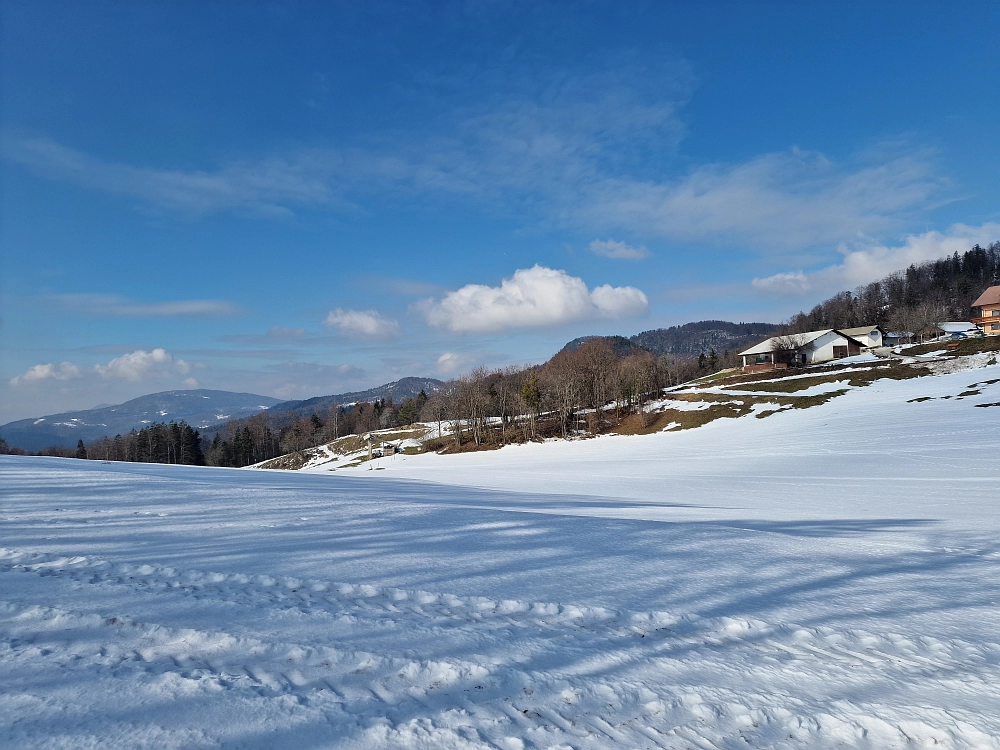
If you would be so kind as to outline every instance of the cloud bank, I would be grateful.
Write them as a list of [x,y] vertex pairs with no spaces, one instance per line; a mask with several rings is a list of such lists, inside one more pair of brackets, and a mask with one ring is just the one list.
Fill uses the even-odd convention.
[[399,334],[399,325],[397,321],[385,317],[374,310],[368,310],[362,311],[337,308],[329,313],[324,321],[324,325],[336,328],[354,337],[384,339],[392,338]]
[[68,362],[63,362],[58,364],[48,363],[34,365],[21,375],[11,378],[10,384],[15,386],[27,383],[49,380],[63,381],[81,377],[80,367]]
[[851,289],[880,279],[892,272],[904,269],[910,265],[939,259],[957,253],[962,254],[976,244],[985,245],[1000,240],[1000,223],[985,223],[978,228],[956,223],[945,232],[931,231],[921,234],[908,236],[901,245],[893,246],[874,244],[853,248],[841,245],[842,262],[811,272],[800,270],[780,273],[752,280],[752,286],[760,292],[775,296],[796,297],[818,292],[829,293]]
[[641,290],[628,286],[622,287],[600,286],[590,291],[582,279],[570,276],[566,272],[537,265],[529,269],[518,269],[511,278],[504,279],[499,287],[471,284],[445,295],[440,301],[424,300],[418,307],[430,325],[460,333],[496,332],[510,328],[541,327],[602,318],[617,319],[641,316],[648,312],[648,299]]
[[176,359],[163,348],[156,348],[150,351],[138,350],[115,358],[104,364],[98,364],[90,368],[82,368],[72,363],[64,362],[58,364],[48,363],[36,364],[24,373],[9,380],[10,386],[18,386],[46,381],[67,381],[96,376],[106,380],[124,380],[132,382],[146,381],[152,378],[173,375],[187,375],[193,367],[184,360]]

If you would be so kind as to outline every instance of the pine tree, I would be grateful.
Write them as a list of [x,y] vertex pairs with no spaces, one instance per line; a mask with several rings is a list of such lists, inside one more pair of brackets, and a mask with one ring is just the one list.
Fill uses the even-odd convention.
[[78,459],[87,459],[88,455],[87,450],[81,438],[77,445],[75,457]]

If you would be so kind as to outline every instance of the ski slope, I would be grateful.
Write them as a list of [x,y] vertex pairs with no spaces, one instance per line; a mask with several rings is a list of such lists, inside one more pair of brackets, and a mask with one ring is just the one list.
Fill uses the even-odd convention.
[[905,381],[877,381],[814,408],[718,421],[683,432],[526,445],[473,454],[385,458],[358,470],[292,472],[117,464],[0,455],[0,747],[351,748],[998,748],[1000,740],[1000,405],[1000,373],[997,365]]

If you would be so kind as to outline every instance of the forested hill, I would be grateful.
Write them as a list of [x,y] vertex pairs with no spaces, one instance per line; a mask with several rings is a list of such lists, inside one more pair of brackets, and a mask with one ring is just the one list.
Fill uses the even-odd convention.
[[622,336],[586,336],[575,339],[566,344],[561,351],[574,351],[590,340],[604,339],[620,357],[647,351],[657,355],[670,354],[686,357],[694,357],[714,350],[721,355],[724,351],[734,352],[746,348],[775,333],[779,329],[779,325],[768,323],[737,323],[715,320],[709,320],[645,331],[627,338]]
[[801,312],[791,318],[786,328],[790,333],[831,328],[846,328],[877,324],[898,332],[919,332],[941,321],[968,321],[972,313],[970,305],[989,286],[1000,284],[1000,242],[995,242],[984,248],[977,245],[961,255],[956,252],[951,257],[912,265],[904,271],[894,272],[879,280],[858,288],[854,292],[844,291],[813,307],[808,313]]
[[685,356],[696,356],[703,352],[714,350],[720,354],[725,351],[733,352],[749,347],[778,330],[779,326],[771,323],[737,323],[715,320],[709,320],[689,323],[682,325],[645,331],[630,337],[631,342],[657,355],[670,354]]
[[316,397],[304,400],[280,402],[269,409],[269,414],[292,420],[299,417],[326,413],[334,405],[344,406],[350,404],[390,398],[397,405],[407,399],[416,397],[422,390],[428,396],[438,391],[444,382],[433,378],[405,377],[398,380],[363,391]]
[[644,351],[643,347],[639,346],[623,336],[614,335],[610,336],[599,336],[591,335],[577,338],[569,342],[563,347],[562,352],[572,352],[577,350],[589,341],[600,339],[606,341],[618,357],[621,358]]

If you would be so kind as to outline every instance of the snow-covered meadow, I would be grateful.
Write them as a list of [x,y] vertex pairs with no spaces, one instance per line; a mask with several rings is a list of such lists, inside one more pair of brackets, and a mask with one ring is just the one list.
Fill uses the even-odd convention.
[[355,470],[300,472],[190,468],[1,456],[0,463],[0,745],[5,747],[484,748],[1000,747],[1000,366],[901,381],[878,381],[813,408],[716,421],[684,432],[527,445],[474,454],[385,457]]

